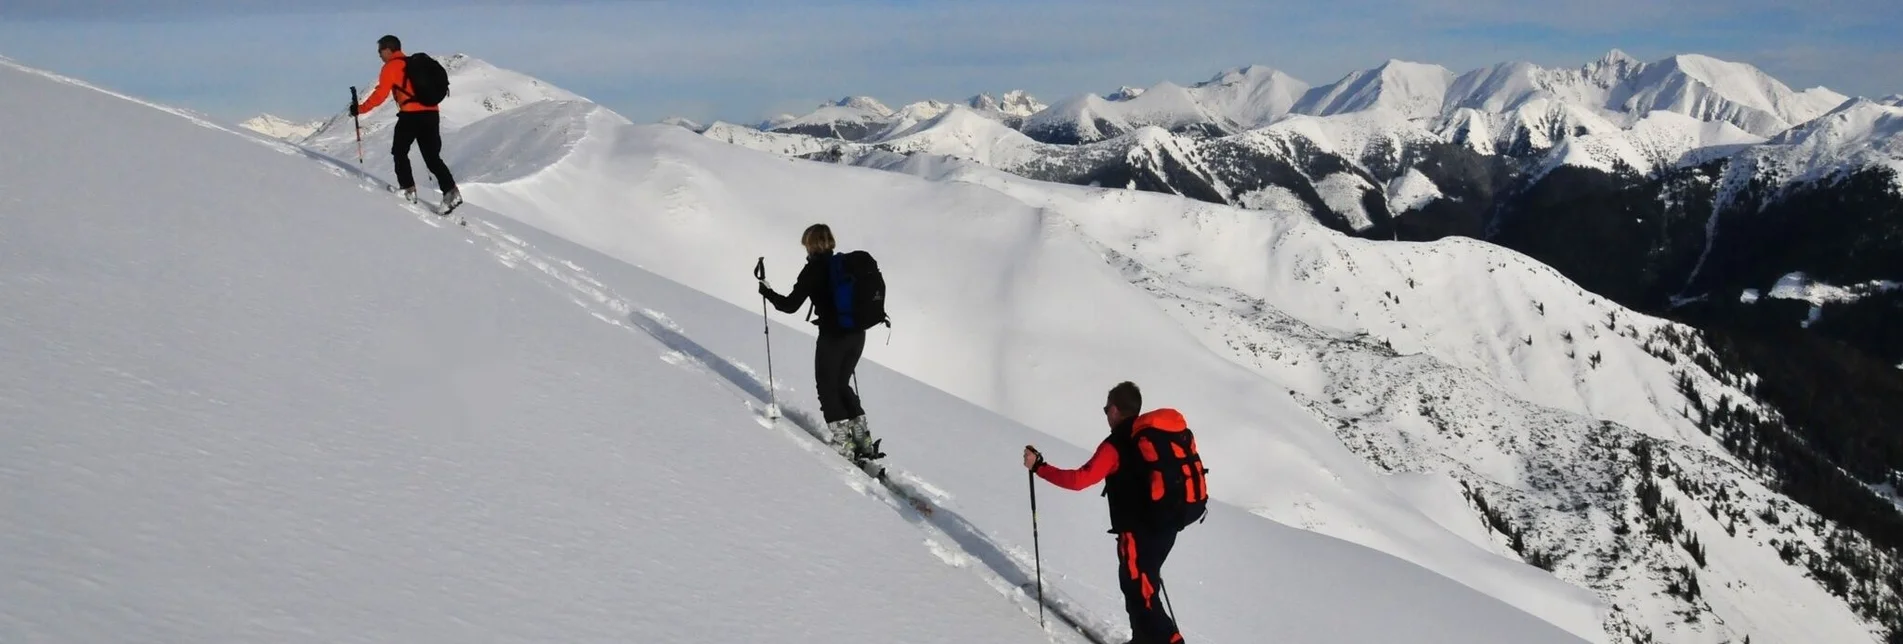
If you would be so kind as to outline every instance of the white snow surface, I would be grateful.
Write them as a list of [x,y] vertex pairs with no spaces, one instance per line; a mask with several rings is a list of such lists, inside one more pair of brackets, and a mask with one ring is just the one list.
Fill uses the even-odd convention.
[[1310,88],[1309,84],[1274,68],[1257,65],[1226,70],[1190,88],[1199,103],[1207,110],[1247,129],[1265,126],[1289,112]]
[[301,139],[310,135],[319,127],[323,125],[323,120],[304,123],[295,122],[269,114],[263,114],[238,124],[243,128],[277,139]]
[[1403,213],[1422,208],[1444,195],[1432,181],[1417,169],[1409,168],[1406,172],[1392,181],[1387,188],[1388,201],[1390,213],[1397,216]]
[[716,121],[701,133],[708,138],[734,145],[786,156],[799,156],[824,151],[843,142],[818,138],[806,135],[763,131],[755,128]]
[[1679,55],[1645,66],[1631,81],[1632,87],[1624,97],[1614,96],[1617,106],[1630,114],[1641,115],[1657,110],[1677,112],[1704,121],[1726,121],[1759,136],[1771,136],[1823,114],[1844,101],[1847,97],[1820,89],[1800,94],[1752,65],[1725,61],[1702,55]]
[[879,139],[880,148],[903,154],[923,153],[966,158],[997,167],[1014,167],[1049,155],[1052,146],[1035,141],[1022,133],[966,107],[953,105],[931,119]]
[[[1592,640],[1601,638],[1597,602],[1540,571],[1475,548],[1388,491],[1378,475],[1289,398],[1287,390],[1211,352],[1105,263],[1093,241],[1071,232],[1069,217],[1046,212],[983,187],[940,184],[880,171],[792,161],[720,144],[673,128],[618,124],[597,118],[580,145],[567,149],[534,146],[491,151],[497,158],[540,159],[547,166],[528,178],[501,183],[465,182],[465,193],[475,202],[746,308],[759,306],[747,269],[764,254],[771,278],[784,287],[800,263],[797,240],[805,226],[822,220],[839,231],[842,248],[872,248],[894,287],[887,305],[896,323],[889,337],[868,348],[868,358],[1067,441],[1079,458],[1101,438],[1102,428],[1077,409],[1096,409],[1107,386],[1124,377],[1147,383],[1147,399],[1195,414],[1202,443],[1234,460],[1216,497],[1270,517],[1390,552],[1483,591]],[[878,419],[895,408],[867,393],[875,433],[892,426]],[[498,115],[498,131],[520,115]],[[1102,501],[1093,496],[1078,501],[1095,510]],[[1231,582],[1200,578],[1212,589]],[[887,452],[905,443],[888,437]]]
[[1889,280],[1875,280],[1846,287],[1837,286],[1813,280],[1803,272],[1793,272],[1780,278],[1769,291],[1767,296],[1772,298],[1804,301],[1820,307],[1827,304],[1848,304],[1871,295],[1903,288],[1903,283]]
[[[1103,429],[1089,426],[1107,372],[1144,372],[1153,401],[1186,410],[1230,499],[1274,508],[1272,489],[1339,531],[1391,534],[1387,548],[1434,560],[1463,584],[1366,548],[1256,518],[1227,503],[1181,539],[1164,572],[1189,638],[1199,641],[1554,641],[1599,640],[1596,601],[1538,571],[1473,547],[1471,527],[1442,533],[1447,509],[1415,510],[1426,487],[1376,475],[1276,392],[1202,351],[1128,289],[1055,220],[981,188],[936,185],[884,172],[801,164],[721,145],[672,126],[640,125],[565,101],[502,113],[458,136],[495,136],[509,120],[564,119],[584,137],[495,137],[490,158],[458,161],[471,177],[514,177],[491,185],[472,178],[466,228],[402,205],[349,161],[315,156],[7,64],[0,113],[21,132],[0,164],[0,338],[0,424],[9,427],[0,476],[16,500],[0,525],[0,640],[290,641],[389,640],[1078,641],[1062,628],[1040,636],[1021,578],[1029,529],[1017,446],[1036,442],[1056,461],[1078,462]],[[933,520],[888,500],[794,426],[814,422],[802,377],[778,379],[786,422],[763,420],[760,324],[748,272],[755,250],[788,247],[814,212],[828,212],[905,278],[893,308],[904,329],[893,346],[871,347],[860,377],[897,476],[939,493]],[[1044,582],[1113,625],[1119,622],[1111,548],[1096,495],[1054,493],[1039,498]],[[572,205],[621,206],[520,213],[542,221],[649,235],[589,240],[653,273],[490,213],[565,188]],[[781,317],[768,337],[781,365],[811,364],[805,326]],[[1020,261],[991,274],[930,270],[977,248],[1018,250]],[[973,376],[961,396],[900,375],[882,365]],[[937,303],[970,304],[975,294],[1008,313],[995,319],[926,314]],[[1063,429],[1057,439],[964,402],[971,397]],[[927,347],[975,333],[1007,340],[985,355]],[[74,167],[112,174],[126,191],[80,192]],[[767,250],[774,277],[791,278],[793,252]],[[569,184],[586,172],[635,170],[614,180]],[[1062,299],[1021,287],[1064,284]],[[1155,349],[1127,341],[1131,330],[1158,339]]]
[[1382,193],[1360,176],[1345,172],[1337,172],[1329,175],[1316,182],[1315,188],[1320,194],[1322,200],[1331,210],[1345,218],[1352,229],[1359,231],[1372,227],[1373,223],[1363,201],[1363,196],[1371,191]]
[[[1347,239],[1298,216],[1246,211],[1159,195],[1038,183],[935,154],[869,154],[855,162],[930,180],[768,157],[691,136],[597,117],[580,145],[560,150],[529,144],[489,155],[544,164],[532,178],[470,186],[475,201],[741,306],[759,306],[748,279],[734,270],[767,250],[777,284],[791,278],[798,232],[814,220],[834,224],[844,246],[878,252],[888,275],[917,280],[889,302],[899,326],[868,358],[1067,441],[1082,453],[1101,436],[1066,401],[1099,402],[1105,373],[1142,372],[1151,384],[1149,398],[1206,416],[1224,453],[1246,454],[1245,478],[1215,490],[1218,497],[1266,517],[1392,553],[1500,598],[1591,640],[1643,628],[1670,642],[1864,636],[1860,620],[1797,570],[1779,562],[1766,532],[1741,532],[1710,570],[1736,584],[1710,583],[1698,613],[1666,598],[1660,570],[1680,564],[1672,546],[1610,556],[1633,547],[1607,528],[1623,511],[1556,512],[1582,502],[1572,491],[1630,484],[1601,441],[1658,441],[1696,476],[1760,507],[1789,504],[1756,482],[1685,416],[1672,365],[1647,349],[1672,325],[1606,303],[1524,256],[1466,240],[1394,245]],[[1396,484],[1388,474],[1362,479],[1367,462],[1402,472],[1456,477],[1517,498],[1551,536],[1540,546],[1566,553],[1565,579],[1594,586],[1616,612],[1596,631],[1584,603],[1471,559],[1475,549],[1497,559],[1504,543],[1476,544],[1442,485]],[[1378,135],[1433,136],[1388,109],[1354,113],[1377,126],[1331,135],[1370,155],[1388,147]],[[1704,400],[1743,394],[1709,379],[1699,380]],[[545,125],[507,113],[497,118],[496,132]],[[1626,571],[1605,578],[1601,564]]]
[[[743,320],[743,312],[632,271],[614,286],[588,282],[480,219],[465,230],[406,209],[337,162],[316,162],[290,147],[270,148],[77,85],[0,66],[0,111],[17,129],[0,164],[0,311],[0,426],[7,427],[0,477],[11,499],[0,530],[0,641],[524,641],[622,639],[742,641],[1042,641],[1033,619],[983,581],[927,551],[905,519],[850,488],[798,442],[761,424],[733,386],[669,363],[680,349],[638,330],[641,311],[591,299],[622,288],[653,298],[643,303]],[[72,167],[112,173],[124,190],[87,193],[75,190]]]
[[1320,150],[1337,154],[1359,164],[1381,163],[1399,164],[1403,150],[1410,146],[1439,140],[1437,136],[1400,112],[1384,108],[1376,108],[1325,117],[1298,114],[1282,119],[1270,126],[1242,134],[1237,139],[1245,144],[1287,148],[1296,140],[1302,140]]
[[[1625,511],[1572,518],[1551,511],[1583,500],[1578,490],[1629,483],[1620,463],[1596,452],[1608,441],[1643,440],[1669,447],[1683,474],[1784,514],[1792,505],[1746,473],[1718,444],[1683,416],[1672,364],[1648,352],[1673,325],[1631,312],[1585,292],[1548,267],[1490,245],[1457,238],[1428,244],[1396,244],[1346,238],[1307,219],[1198,203],[1164,195],[1042,184],[967,163],[939,163],[913,158],[900,171],[990,187],[1066,219],[1208,346],[1301,393],[1311,411],[1340,425],[1338,435],[1370,460],[1405,472],[1429,472],[1505,484],[1488,497],[1523,496],[1538,507],[1531,519],[1567,535],[1538,546],[1566,553],[1578,581],[1619,568],[1606,594],[1620,613],[1612,622],[1639,626],[1662,641],[1719,642],[1751,636],[1756,641],[1865,641],[1871,635],[1849,608],[1777,556],[1772,538],[1823,541],[1814,534],[1740,522],[1736,539],[1706,515],[1691,517],[1702,540],[1722,541],[1703,570],[1707,616],[1685,620],[1682,604],[1658,601],[1666,583],[1645,568],[1683,564],[1677,547],[1601,560],[1600,555],[1634,545],[1609,535]],[[1468,534],[1435,503],[1403,493],[1424,513],[1455,534]],[[1700,398],[1742,400],[1742,392],[1699,376]],[[1282,519],[1330,531],[1317,511]],[[1392,350],[1361,348],[1371,338]]]
[[1655,111],[1627,129],[1614,129],[1565,139],[1548,157],[1547,167],[1565,164],[1611,171],[1619,163],[1641,174],[1730,156],[1767,140],[1723,121],[1701,121],[1675,112]]
[[1435,117],[1441,113],[1443,104],[1456,75],[1442,66],[1397,60],[1390,60],[1376,68],[1353,72],[1334,83],[1312,88],[1292,107],[1293,112],[1317,116],[1328,116],[1380,108],[1394,111],[1409,119]]
[[827,126],[840,123],[872,124],[882,122],[893,117],[896,112],[873,98],[860,96],[843,98],[835,102],[822,105],[815,111],[789,121],[776,123],[776,129],[784,129],[802,126]]
[[968,106],[982,113],[1024,118],[1043,110],[1048,106],[1022,90],[1011,90],[1000,96],[993,96],[989,94],[980,94],[972,97],[965,102]]
[[1822,179],[1843,171],[1872,166],[1890,168],[1899,187],[1903,190],[1903,106],[1892,106],[1861,99],[1845,102],[1837,109],[1741,153],[1738,162],[1727,168],[1726,188],[1735,189],[1753,177],[1767,177],[1779,183]]
[[1172,130],[1199,124],[1219,124],[1225,122],[1202,105],[1188,88],[1166,82],[1153,86],[1133,97],[1122,100],[1112,100],[1093,94],[1085,94],[1060,101],[1026,119],[1022,128],[1028,132],[1052,130],[1075,132],[1081,142],[1093,142],[1116,137],[1146,127],[1155,127]]

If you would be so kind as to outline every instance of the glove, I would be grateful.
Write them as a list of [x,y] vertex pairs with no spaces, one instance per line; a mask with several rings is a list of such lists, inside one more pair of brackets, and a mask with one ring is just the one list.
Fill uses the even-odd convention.
[[349,106],[347,110],[349,115],[354,117],[359,115],[359,107],[358,103],[352,102]]
[[766,280],[760,280],[758,290],[762,296],[776,296],[777,294],[770,286]]
[[1038,467],[1046,463],[1040,452],[1031,446],[1026,446],[1023,459],[1025,467],[1029,470],[1035,472]]

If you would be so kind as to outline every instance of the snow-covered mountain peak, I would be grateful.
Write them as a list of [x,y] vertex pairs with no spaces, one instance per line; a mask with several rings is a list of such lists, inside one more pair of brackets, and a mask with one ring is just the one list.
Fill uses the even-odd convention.
[[1800,94],[1754,66],[1696,54],[1681,54],[1645,66],[1612,98],[1617,108],[1636,116],[1659,109],[1677,112],[1705,121],[1728,121],[1754,134],[1772,136],[1796,124],[1805,122],[1842,103],[1846,97],[1820,88]]
[[1888,142],[1903,133],[1903,106],[1890,105],[1864,98],[1856,98],[1848,100],[1830,112],[1770,139],[1769,145],[1800,145],[1827,144],[1833,147],[1866,147],[1877,149],[1888,147]]
[[[437,57],[448,75],[451,90],[440,106],[441,123],[445,130],[460,128],[493,115],[544,101],[588,101],[579,95],[526,74],[498,67],[478,58],[460,52]],[[345,112],[339,111],[298,143],[324,149],[343,150],[346,143],[354,147],[356,122]],[[398,108],[394,100],[388,100],[359,118],[366,143],[380,134],[388,141]],[[358,88],[366,96],[372,84],[366,83]],[[365,73],[374,73],[377,69],[373,66]]]
[[955,105],[946,102],[935,100],[926,100],[908,104],[895,111],[893,115],[895,118],[918,121],[933,119],[944,113]]
[[1443,66],[1391,59],[1374,68],[1353,72],[1333,84],[1312,88],[1291,110],[1295,112],[1319,116],[1327,116],[1377,108],[1389,109],[1411,118],[1438,117],[1446,96],[1457,76]]
[[295,140],[304,138],[309,136],[324,124],[321,120],[304,123],[293,122],[270,114],[263,114],[238,124],[244,128],[272,138]]
[[1129,86],[1125,85],[1115,92],[1105,95],[1106,99],[1112,101],[1127,101],[1139,97],[1146,91],[1144,88]]
[[1598,59],[1588,64],[1587,68],[1610,68],[1631,67],[1643,64],[1643,62],[1620,49],[1614,48]]
[[1275,82],[1280,82],[1293,79],[1279,69],[1263,65],[1250,64],[1245,66],[1227,69],[1220,72],[1208,79],[1191,87],[1200,88],[1248,83],[1257,84]]
[[1016,118],[1025,118],[1049,107],[1023,90],[1011,90],[997,97],[987,93],[974,96],[967,101],[967,105],[981,112],[992,112]]
[[892,116],[895,111],[876,99],[866,96],[849,96],[830,103],[831,106],[842,107],[863,110],[882,116]]

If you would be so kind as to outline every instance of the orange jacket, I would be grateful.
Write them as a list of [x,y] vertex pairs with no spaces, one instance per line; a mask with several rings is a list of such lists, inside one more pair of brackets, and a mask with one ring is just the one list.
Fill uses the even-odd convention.
[[410,100],[413,93],[405,76],[406,57],[402,52],[398,50],[382,67],[376,87],[360,104],[359,113],[367,113],[382,103],[386,97],[394,95],[401,112],[439,111],[439,107],[423,105]]

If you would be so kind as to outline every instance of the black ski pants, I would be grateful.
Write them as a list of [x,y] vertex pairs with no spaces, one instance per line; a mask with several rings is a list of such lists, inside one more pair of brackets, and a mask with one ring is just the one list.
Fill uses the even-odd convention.
[[1159,571],[1173,546],[1177,535],[1173,530],[1142,530],[1118,533],[1118,548],[1119,580],[1135,642],[1146,644],[1179,644],[1183,641],[1176,624],[1166,610],[1163,598],[1159,595],[1162,585]]
[[420,148],[426,167],[436,178],[439,190],[445,193],[455,189],[456,184],[447,166],[441,158],[440,113],[435,111],[410,111],[398,113],[392,150],[394,158],[394,168],[399,187],[406,190],[415,187],[409,156],[410,148],[413,142]]
[[827,423],[854,418],[864,414],[859,397],[851,386],[851,380],[865,345],[865,331],[832,332],[822,331],[818,337],[815,353],[815,365],[816,387],[823,417]]

